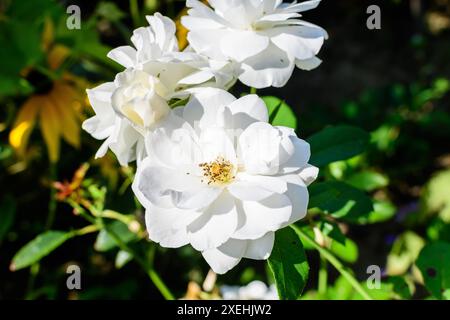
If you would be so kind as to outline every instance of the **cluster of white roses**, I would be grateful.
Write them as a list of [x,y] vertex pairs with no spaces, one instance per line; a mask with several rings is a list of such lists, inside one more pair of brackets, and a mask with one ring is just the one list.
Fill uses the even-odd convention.
[[189,47],[183,51],[178,50],[174,21],[157,13],[147,17],[150,26],[136,29],[131,39],[134,46],[117,47],[107,56],[127,68],[113,80],[88,91],[88,96],[96,115],[83,123],[83,128],[96,139],[105,140],[95,156],[102,157],[110,148],[115,154],[122,166],[136,160],[138,168],[133,185],[134,192],[146,210],[146,223],[150,239],[166,247],[174,248],[190,244],[201,253],[215,272],[224,273],[234,267],[243,257],[253,259],[268,259],[274,243],[274,232],[302,218],[306,214],[308,201],[307,185],[317,177],[318,169],[308,164],[310,153],[309,144],[297,137],[293,129],[273,126],[268,123],[268,112],[265,104],[257,95],[251,94],[238,99],[226,91],[238,80],[247,85],[256,88],[285,86],[295,67],[307,70],[317,67],[321,62],[316,56],[328,34],[321,28],[299,19],[299,13],[316,7],[320,0],[286,4],[279,0],[209,0],[207,5],[196,0],[187,0],[188,14],[181,22],[188,30]]

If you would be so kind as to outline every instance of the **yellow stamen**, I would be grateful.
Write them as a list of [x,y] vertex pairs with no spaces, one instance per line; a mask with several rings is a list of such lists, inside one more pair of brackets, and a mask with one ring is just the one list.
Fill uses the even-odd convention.
[[203,175],[205,178],[208,185],[222,185],[230,183],[235,177],[234,174],[234,167],[232,163],[222,157],[217,157],[214,161],[206,163],[199,164],[203,171]]

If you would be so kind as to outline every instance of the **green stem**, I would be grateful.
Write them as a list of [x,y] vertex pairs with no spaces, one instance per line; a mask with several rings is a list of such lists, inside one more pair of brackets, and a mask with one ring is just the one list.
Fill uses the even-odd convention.
[[339,272],[352,286],[365,300],[374,300],[366,291],[358,281],[344,265],[327,249],[322,247],[314,240],[308,235],[295,225],[290,226],[295,230],[302,240],[314,247],[318,251],[322,257],[332,264]]
[[140,19],[139,12],[138,1],[136,0],[130,0],[130,10],[133,22],[133,23],[136,28],[140,26]]
[[39,263],[34,263],[36,264],[31,265],[30,270],[30,276],[28,282],[25,298],[25,300],[33,300],[33,294],[35,282],[37,276],[39,272],[40,267]]
[[253,87],[251,87],[250,90],[250,94],[257,94],[257,89]]
[[157,273],[145,259],[142,259],[142,257],[124,242],[118,236],[115,232],[111,230],[104,224],[104,228],[111,236],[117,243],[120,248],[125,251],[129,252],[140,266],[145,270],[152,281],[166,300],[174,300],[174,296],[167,287]]
[[[94,225],[99,229],[104,229],[116,242],[120,249],[124,250],[131,254],[137,263],[144,269],[151,280],[166,300],[173,300],[175,299],[173,295],[156,272],[151,265],[136,252],[124,242],[122,240],[115,232],[105,225],[101,216],[96,219],[88,214],[86,210],[76,202],[72,200],[68,200],[69,204],[75,209],[77,210],[78,214]],[[92,228],[92,226],[88,226],[88,227]]]
[[99,231],[99,227],[96,225],[89,225],[87,226],[77,230],[73,231],[73,235],[76,236],[81,236],[92,233]]
[[[53,184],[57,179],[57,167],[56,163],[50,162],[49,168],[50,188],[50,196],[48,206],[48,213],[45,225],[45,230],[49,230],[53,225],[55,219],[56,213],[57,204],[56,197],[56,190],[53,186]],[[34,288],[35,280],[38,275],[39,271],[39,263],[34,263],[30,269],[30,273],[27,290],[26,299],[31,299]]]
[[45,226],[45,230],[49,230],[53,225],[55,219],[56,213],[57,202],[56,199],[56,190],[53,186],[53,184],[57,179],[57,167],[55,163],[51,162],[49,167],[50,173],[50,184],[51,182],[50,191],[50,197],[48,207],[48,214]]
[[327,288],[328,284],[328,269],[327,271],[328,264],[326,259],[320,253],[320,266],[318,278],[318,291],[320,295],[322,297],[326,295]]
[[49,69],[39,65],[35,65],[34,68],[41,73],[46,76],[50,79],[52,80],[56,80],[60,78],[60,76],[56,73],[53,71],[49,70]]
[[131,216],[127,216],[115,211],[111,210],[104,210],[101,214],[102,217],[104,218],[108,218],[112,219],[117,220],[127,225],[134,220]]
[[174,296],[173,295],[164,283],[156,271],[152,268],[147,268],[147,273],[155,285],[166,300],[175,300]]

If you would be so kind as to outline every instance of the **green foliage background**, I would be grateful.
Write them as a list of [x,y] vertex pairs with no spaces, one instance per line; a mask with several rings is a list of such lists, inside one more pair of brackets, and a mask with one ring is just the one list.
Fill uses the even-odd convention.
[[[374,1],[324,1],[317,9],[306,14],[308,20],[323,26],[331,34],[320,56],[325,62],[313,72],[296,72],[286,88],[257,91],[267,103],[273,124],[295,127],[300,136],[308,140],[312,148],[311,163],[320,167],[320,178],[310,186],[310,210],[306,219],[277,233],[274,251],[268,263],[247,260],[227,274],[218,278],[214,289],[198,293],[195,298],[215,298],[221,285],[244,285],[256,279],[269,283],[276,282],[281,299],[450,299],[450,64],[450,0],[423,1],[420,8],[413,7],[408,0],[379,1],[382,12],[382,29],[371,31],[365,27],[366,7]],[[33,130],[27,158],[19,158],[8,143],[8,136],[20,107],[27,98],[39,93],[41,83],[24,76],[24,69],[37,71],[47,79],[59,78],[66,71],[84,80],[88,88],[110,79],[121,69],[105,57],[110,48],[128,43],[132,29],[145,24],[144,15],[158,11],[175,18],[183,8],[182,1],[74,1],[82,10],[82,30],[67,30],[66,25],[66,1],[39,0],[35,1],[0,0],[0,299],[115,299],[184,297],[189,283],[203,284],[209,269],[199,254],[189,247],[168,250],[146,240],[142,209],[135,200],[130,189],[133,168],[120,168],[112,155],[101,161],[91,159],[100,144],[83,133],[81,146],[77,149],[63,143],[60,160],[55,164],[49,164],[44,139]],[[50,19],[54,26],[54,42],[70,48],[70,55],[58,72],[48,74],[45,50],[41,47],[44,24]],[[70,182],[75,171],[83,165],[81,182],[61,202],[56,199],[55,181]],[[77,263],[82,269],[82,291],[68,291],[66,287],[66,266]],[[367,268],[372,265],[381,266],[382,282],[379,288],[372,289],[367,286]],[[167,293],[159,283],[162,278],[172,293]],[[249,89],[237,86],[235,94]],[[86,116],[91,112],[85,107],[81,112]]]

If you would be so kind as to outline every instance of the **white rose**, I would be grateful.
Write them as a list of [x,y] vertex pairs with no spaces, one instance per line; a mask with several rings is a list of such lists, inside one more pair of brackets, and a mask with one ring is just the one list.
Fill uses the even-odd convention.
[[112,105],[116,112],[129,120],[134,125],[136,129],[144,134],[146,129],[150,129],[169,114],[171,110],[166,99],[170,97],[169,92],[160,79],[143,71],[129,69],[117,75],[115,81],[116,89],[112,96]]
[[108,57],[127,68],[143,69],[148,61],[173,62],[178,62],[191,67],[191,72],[183,79],[179,79],[179,85],[183,88],[199,85],[213,86],[226,89],[230,88],[236,82],[235,73],[235,65],[229,61],[208,59],[208,57],[197,54],[189,48],[183,52],[179,52],[176,36],[176,27],[174,22],[169,18],[157,13],[155,15],[145,17],[149,23],[150,27],[142,27],[134,30],[131,40],[134,46],[123,46],[113,49],[108,53]]
[[126,165],[136,159],[139,163],[145,156],[144,137],[148,132],[159,126],[178,126],[178,121],[173,114],[167,102],[177,94],[178,81],[185,77],[191,72],[192,68],[183,64],[154,62],[150,61],[145,64],[142,70],[128,69],[117,75],[115,81],[103,84],[93,89],[87,90],[89,100],[94,110],[96,115],[83,123],[83,129],[90,133],[94,138],[101,140],[106,139],[95,156],[102,158],[109,148],[115,153],[121,165]]
[[195,51],[217,60],[231,60],[240,64],[239,80],[250,87],[261,88],[270,86],[283,87],[289,79],[295,67],[305,70],[310,70],[319,66],[321,60],[316,57],[324,41],[328,37],[326,31],[320,27],[299,19],[301,12],[309,10],[318,6],[320,0],[307,1],[300,3],[285,4],[280,0],[209,0],[210,7],[197,0],[187,0],[187,6],[191,8],[188,15],[183,18],[182,23],[189,30],[188,41]]
[[235,266],[243,257],[253,259],[268,259],[274,243],[274,232],[304,217],[307,211],[308,193],[306,185],[316,178],[318,170],[308,164],[310,153],[309,144],[297,137],[292,129],[284,127],[274,127],[267,123],[268,119],[267,109],[263,101],[256,95],[247,95],[237,100],[230,93],[218,89],[208,88],[196,90],[186,107],[175,110],[186,122],[180,128],[171,130],[161,127],[148,134],[146,138],[148,157],[139,165],[133,185],[134,192],[146,209],[146,223],[150,238],[165,247],[178,247],[188,244],[199,250],[215,272],[224,273]]
[[146,17],[151,26],[135,30],[132,40],[136,48],[125,46],[114,49],[107,55],[128,69],[118,74],[114,82],[106,83],[93,89],[87,90],[89,100],[96,114],[83,123],[83,129],[90,133],[94,138],[105,141],[97,152],[96,157],[103,157],[109,148],[115,153],[121,165],[126,165],[135,160],[139,162],[145,157],[144,136],[158,126],[177,123],[176,117],[170,117],[171,113],[168,103],[173,98],[186,97],[189,93],[185,90],[198,85],[210,85],[229,87],[234,83],[235,79],[229,63],[213,61],[192,52],[178,52],[175,35],[175,25],[172,20],[159,14]]
[[147,16],[146,18],[150,26],[148,27],[141,27],[133,31],[133,36],[131,37],[131,41],[135,47],[127,46],[121,46],[110,51],[107,56],[126,68],[139,68],[147,61],[160,59],[168,55],[173,52],[178,52],[178,46],[175,34],[176,30],[175,24],[170,18],[163,16],[159,13],[156,13],[152,16]]

